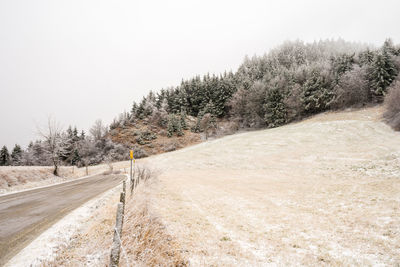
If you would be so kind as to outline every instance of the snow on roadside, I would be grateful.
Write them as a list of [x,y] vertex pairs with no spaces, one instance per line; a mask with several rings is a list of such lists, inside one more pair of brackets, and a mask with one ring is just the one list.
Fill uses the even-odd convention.
[[73,235],[83,229],[88,220],[95,211],[105,206],[110,199],[122,189],[122,185],[120,184],[84,204],[67,215],[53,225],[34,240],[9,261],[5,266],[41,266],[42,263],[46,261],[51,261],[56,255],[57,250],[61,247],[65,246],[72,241]]

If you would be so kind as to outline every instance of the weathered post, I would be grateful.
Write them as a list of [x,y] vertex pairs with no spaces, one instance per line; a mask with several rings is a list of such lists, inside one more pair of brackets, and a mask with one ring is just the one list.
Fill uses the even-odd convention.
[[134,178],[132,174],[133,164],[133,150],[130,150],[130,181],[133,186],[132,188],[134,189]]
[[118,203],[117,213],[116,220],[116,225],[114,231],[113,243],[112,244],[110,259],[110,266],[113,267],[118,267],[119,263],[120,256],[121,240],[121,235],[123,223],[123,203]]
[[123,203],[123,210],[124,212],[125,202],[125,192],[121,192],[120,195],[120,202]]

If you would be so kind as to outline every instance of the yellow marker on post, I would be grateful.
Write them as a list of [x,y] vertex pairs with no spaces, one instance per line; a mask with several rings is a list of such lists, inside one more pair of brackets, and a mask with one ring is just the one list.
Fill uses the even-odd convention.
[[132,177],[132,172],[134,159],[133,154],[133,150],[130,150],[130,162],[131,160],[130,169],[130,178],[131,184],[135,185],[134,184],[134,177]]

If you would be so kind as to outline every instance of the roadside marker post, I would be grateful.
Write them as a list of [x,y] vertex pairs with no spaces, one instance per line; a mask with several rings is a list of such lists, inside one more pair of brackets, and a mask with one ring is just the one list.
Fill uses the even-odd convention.
[[130,182],[134,184],[133,178],[132,176],[133,160],[133,150],[130,150],[130,162],[131,160],[130,165]]

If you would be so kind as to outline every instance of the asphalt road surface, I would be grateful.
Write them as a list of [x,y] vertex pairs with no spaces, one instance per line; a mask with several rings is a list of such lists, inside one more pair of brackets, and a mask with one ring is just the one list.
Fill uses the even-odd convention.
[[90,177],[43,188],[39,188],[23,192],[0,196],[0,267],[8,261],[30,242],[45,230],[65,215],[101,193],[116,186],[126,177],[122,175],[98,175]]

